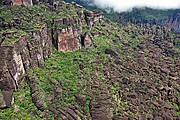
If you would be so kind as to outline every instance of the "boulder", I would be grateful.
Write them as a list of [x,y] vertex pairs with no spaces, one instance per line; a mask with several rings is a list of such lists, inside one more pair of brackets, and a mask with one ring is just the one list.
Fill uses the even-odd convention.
[[112,56],[116,57],[118,55],[114,50],[110,49],[106,48],[108,49],[105,49],[105,54],[110,54]]
[[86,47],[90,47],[92,43],[92,40],[88,33],[84,33],[86,34],[81,38],[82,44],[82,45]]
[[0,93],[0,108],[10,108],[12,106],[13,98],[13,91],[12,90],[10,91],[2,91],[2,93]]
[[6,106],[6,104],[3,98],[3,94],[1,92],[0,94],[0,108],[5,108]]
[[84,95],[77,95],[75,96],[77,100],[80,105],[85,105],[86,103],[86,96]]

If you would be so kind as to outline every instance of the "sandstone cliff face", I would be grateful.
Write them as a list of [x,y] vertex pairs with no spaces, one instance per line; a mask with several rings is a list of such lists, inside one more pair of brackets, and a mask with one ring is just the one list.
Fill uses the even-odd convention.
[[33,5],[32,0],[11,0],[12,4],[15,5],[19,5],[32,6]]
[[[9,40],[5,39],[1,44],[0,49],[0,55],[1,53],[0,59],[1,57],[0,66],[1,66],[0,73],[0,88],[5,91],[17,91],[18,89],[18,85],[19,81],[27,72],[30,66],[31,67],[36,67],[34,66],[44,67],[44,58],[49,56],[51,53],[52,45],[50,40],[48,36],[47,35],[47,27],[45,26],[42,30],[38,30],[29,32],[28,34],[19,38],[14,44],[6,43]],[[3,33],[6,34],[11,34],[13,37],[12,33]]]
[[[58,6],[54,6],[55,12],[59,12],[70,10],[75,8],[79,9],[74,12],[72,16],[66,16],[62,15],[54,19],[47,20],[39,13],[35,15],[31,18],[32,17],[27,15],[33,14],[36,11],[31,10],[30,14],[27,11],[22,12],[26,17],[20,19],[16,18],[19,22],[15,24],[11,24],[11,20],[7,22],[3,17],[0,25],[3,30],[0,35],[2,38],[0,41],[0,55],[1,53],[0,60],[1,58],[0,65],[0,86],[1,90],[6,91],[17,91],[19,82],[21,78],[25,76],[30,68],[38,67],[43,68],[44,66],[44,58],[49,57],[52,52],[52,42],[58,51],[67,52],[76,50],[81,49],[82,46],[88,47],[92,44],[92,40],[86,32],[84,39],[81,39],[83,26],[88,28],[87,31],[90,30],[93,25],[97,22],[101,22],[103,18],[103,13],[95,11],[94,12],[85,10],[85,9],[75,3],[67,4],[65,2],[61,1]],[[27,6],[32,5],[32,0],[22,0],[24,1],[12,0],[13,4],[23,4]],[[4,100],[4,97],[0,97],[1,102],[0,103],[1,108],[8,107],[7,104],[9,104],[7,100]],[[40,100],[35,100],[37,106],[40,106],[40,109],[44,110],[44,107],[45,106],[36,101],[42,101]],[[37,20],[37,23],[28,24],[33,20]],[[30,78],[29,83],[35,84]],[[24,31],[19,30],[21,27]],[[42,93],[38,91],[37,91],[36,93]],[[25,26],[28,29],[24,29]]]
[[[174,41],[179,41],[180,36],[177,38],[175,33],[163,27],[154,25],[146,24],[135,25],[131,24],[125,26],[114,23],[108,20],[102,21],[103,17],[101,13],[94,11],[90,11],[84,10],[81,6],[74,4],[66,4],[62,2],[56,6],[51,6],[42,4],[38,6],[31,7],[13,6],[8,6],[5,10],[10,11],[7,15],[15,14],[16,19],[6,17],[0,18],[0,31],[0,44],[2,51],[0,59],[0,79],[1,84],[0,97],[0,108],[12,107],[13,97],[13,92],[19,90],[15,95],[15,103],[12,108],[4,111],[0,111],[0,118],[7,119],[43,119],[84,120],[88,119],[97,120],[102,120],[141,119],[176,119],[180,116],[177,115],[180,100],[178,97],[179,85],[180,81],[178,81],[179,71],[179,52],[178,45],[174,46]],[[85,47],[84,49],[71,53],[59,53],[55,51],[51,58],[43,59],[51,55],[52,41],[58,51],[67,52],[79,49]],[[20,80],[24,75],[26,79]],[[22,117],[15,117],[22,114]],[[7,114],[13,114],[9,117]],[[93,46],[90,48],[86,47]]]
[[[66,6],[61,3],[61,8],[64,9],[70,6],[75,8],[79,8],[80,10],[76,13],[77,15],[70,18],[62,18],[54,20],[55,28],[53,31],[53,37],[55,45],[55,47],[59,50],[57,51],[61,51],[65,52],[70,51],[77,50],[81,48],[81,44],[83,40],[81,38],[82,31],[82,27],[85,26],[90,30],[94,23],[95,24],[97,22],[101,22],[103,18],[104,17],[102,13],[97,11],[89,11],[82,8],[82,6],[80,6],[73,2],[71,5]],[[91,45],[88,45],[85,47],[89,46]],[[86,37],[88,37],[87,34]],[[92,43],[87,43],[90,44]]]
[[75,31],[73,32],[73,28],[71,26],[70,28],[62,29],[61,31],[57,30],[58,39],[57,40],[57,45],[58,43],[57,49],[60,51],[66,52],[69,51],[77,50],[81,48],[80,42],[79,41],[78,36],[75,36],[76,33],[73,33],[75,32],[79,32],[80,31]]

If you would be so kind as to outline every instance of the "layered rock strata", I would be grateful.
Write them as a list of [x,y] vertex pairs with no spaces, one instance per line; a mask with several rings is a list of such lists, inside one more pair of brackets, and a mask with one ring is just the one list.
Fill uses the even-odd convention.
[[[82,45],[82,41],[81,37],[83,33],[82,32],[82,26],[86,27],[90,30],[93,24],[97,22],[101,22],[103,18],[103,14],[100,12],[93,12],[85,10],[82,6],[77,5],[76,3],[67,4],[62,1],[56,6],[61,10],[70,10],[76,8],[80,9],[71,16],[63,16],[59,15],[58,17],[51,19],[47,20],[43,18],[42,14],[38,13],[32,17],[26,18],[28,15],[33,14],[34,11],[27,11],[31,14],[25,12],[20,12],[27,16],[21,19],[17,18],[13,18],[10,22],[6,22],[5,18],[1,18],[0,25],[3,30],[1,33],[2,38],[0,41],[0,55],[1,53],[0,60],[1,58],[0,65],[0,89],[3,91],[18,91],[18,85],[20,81],[26,74],[29,68],[33,68],[37,66],[41,68],[44,67],[44,59],[51,55],[53,46],[52,47],[52,43],[56,47],[58,51],[67,52],[76,50],[80,49]],[[87,47],[90,46],[92,41],[86,32],[83,46]],[[0,104],[1,108],[12,106],[6,104],[7,100],[3,99],[3,93],[2,95]],[[34,18],[38,22],[33,26],[27,22],[33,21]],[[14,0],[12,4],[22,4],[18,0]],[[26,2],[31,5],[32,2]],[[53,12],[59,12],[58,9]],[[28,26],[27,30],[25,28]],[[14,24],[11,22],[14,21]]]

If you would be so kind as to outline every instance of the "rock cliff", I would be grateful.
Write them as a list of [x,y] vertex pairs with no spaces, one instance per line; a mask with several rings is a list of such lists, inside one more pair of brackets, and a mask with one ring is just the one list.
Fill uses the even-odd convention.
[[[30,31],[29,33],[21,32],[18,33],[16,30],[12,31],[11,30],[2,32],[3,37],[3,41],[1,43],[0,49],[1,55],[1,59],[0,66],[1,64],[0,78],[1,78],[0,82],[0,86],[3,91],[17,91],[18,89],[18,84],[20,79],[25,76],[27,72],[30,67],[36,67],[34,66],[44,67],[44,59],[48,56],[50,56],[52,47],[51,40],[48,38],[47,33],[47,26],[45,26],[40,30]],[[12,40],[17,40],[15,41]]]
[[[66,52],[81,49],[82,44],[81,40],[82,32],[82,27],[88,28],[87,30],[91,28],[94,23],[102,21],[103,17],[103,14],[99,12],[93,12],[85,10],[84,8],[76,4],[77,3],[68,4],[62,1],[55,7],[51,6],[53,10],[52,14],[57,14],[57,18],[48,18],[41,13],[36,13],[36,11],[28,10],[30,8],[22,8],[26,11],[19,11],[20,6],[16,6],[13,10],[7,10],[13,15],[10,19],[5,19],[1,17],[0,25],[2,30],[0,33],[1,37],[0,46],[1,61],[0,62],[0,88],[4,91],[18,91],[18,86],[19,80],[25,76],[26,76],[28,70],[37,66],[43,69],[44,65],[44,59],[51,55],[53,44],[58,51]],[[21,4],[32,5],[32,1],[24,1],[12,0],[13,4]],[[91,42],[89,38],[87,33],[85,36],[85,47],[90,46]],[[65,16],[70,11],[71,11],[72,16]],[[4,106],[3,102],[1,102],[1,107]],[[15,14],[19,14],[21,18],[16,18],[19,16]],[[49,9],[49,7],[44,7],[44,9]],[[5,6],[4,9],[8,9]],[[21,16],[22,13],[25,16]]]
[[75,8],[73,12],[75,11],[78,12],[74,14],[65,18],[58,18],[54,19],[53,24],[54,24],[53,35],[53,39],[55,47],[60,51],[64,51],[65,52],[70,51],[77,50],[81,48],[81,39],[82,29],[85,28],[88,30],[90,30],[94,23],[95,24],[96,22],[100,23],[104,17],[102,13],[97,11],[90,11],[86,10],[81,6],[73,2],[72,3],[71,5],[64,6],[66,5],[61,5],[61,10],[65,10],[66,9],[70,10],[73,8]]
[[0,109],[8,108],[10,109],[0,110],[0,119],[35,119],[90,120],[103,120],[146,119],[179,119],[179,108],[180,102],[179,85],[180,67],[179,63],[180,52],[179,48],[180,44],[180,35],[174,31],[162,26],[146,24],[133,24],[129,23],[125,25],[113,22],[107,19],[103,19],[103,14],[98,11],[90,11],[75,3],[66,3],[62,1],[53,0],[49,0],[49,3],[45,3],[44,0],[38,1],[33,1],[34,6],[15,5],[13,6],[1,6],[0,11],[0,78]]

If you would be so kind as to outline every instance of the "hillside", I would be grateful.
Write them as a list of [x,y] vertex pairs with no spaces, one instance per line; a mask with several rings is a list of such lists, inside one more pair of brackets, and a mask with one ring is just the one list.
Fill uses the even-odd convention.
[[13,6],[2,6],[0,9],[0,55],[0,89],[0,119],[10,120],[27,119],[33,119],[82,120],[100,120],[149,119],[158,119],[162,120],[167,119],[180,119],[180,34],[163,26],[144,24],[136,24],[130,23],[126,25],[114,22],[104,17],[103,13],[99,11],[90,11],[75,3],[67,3],[59,0],[54,6],[44,3],[32,6],[15,5]]
[[142,23],[148,23],[154,25],[160,25],[165,26],[170,29],[172,28],[180,32],[180,9],[161,10],[151,9],[150,8],[138,9],[134,8],[131,12],[124,12],[119,14],[119,22],[124,23],[130,22],[135,24]]
[[[174,29],[178,32],[180,32],[180,9],[171,9],[163,10],[148,8],[149,7],[141,8],[133,8],[132,11],[120,12],[122,13],[115,12],[111,9],[106,10],[98,8],[98,6],[96,6],[93,4],[93,0],[74,0],[79,4],[80,4],[86,8],[91,10],[93,9],[97,9],[103,11],[105,16],[106,17],[114,21],[118,22],[122,24],[133,23],[133,24],[137,24],[141,23],[146,24],[148,23],[152,25],[158,25],[165,26],[170,29]],[[64,1],[70,2],[73,0],[66,0]]]

